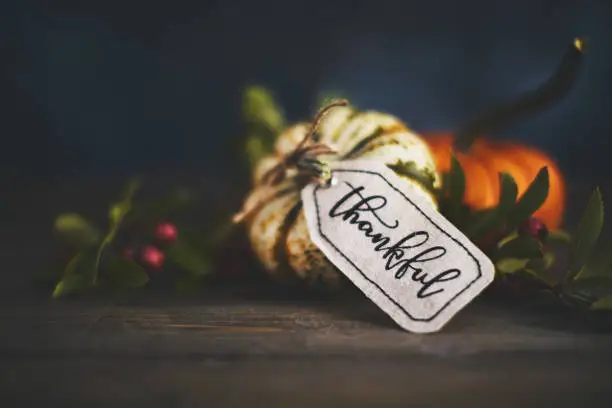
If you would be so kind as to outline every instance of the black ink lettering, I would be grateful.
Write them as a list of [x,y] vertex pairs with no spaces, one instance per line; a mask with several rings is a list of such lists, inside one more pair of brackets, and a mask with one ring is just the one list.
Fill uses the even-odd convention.
[[[398,220],[395,220],[394,226],[384,222],[376,212],[378,210],[385,207],[387,203],[387,199],[382,196],[376,195],[365,198],[360,194],[365,188],[362,186],[355,188],[350,183],[346,183],[351,189],[351,191],[338,201],[332,208],[329,213],[329,216],[333,218],[339,216],[343,216],[343,220],[345,221],[352,217],[351,224],[356,223],[359,217],[359,212],[369,212],[383,225],[388,228],[393,229],[397,228],[399,224]],[[356,204],[347,210],[341,212],[337,212],[338,208],[348,200],[353,194],[357,194],[361,200]],[[376,200],[382,203],[377,207],[373,207],[370,202],[376,202]]]
[[[458,269],[450,269],[431,277],[418,265],[443,257],[448,251],[442,246],[433,246],[422,250],[415,255],[406,258],[407,253],[428,243],[429,237],[428,231],[416,231],[412,232],[390,246],[391,239],[379,232],[375,232],[372,222],[359,219],[361,213],[371,213],[385,228],[394,229],[400,225],[397,219],[393,225],[385,223],[380,217],[377,211],[385,207],[388,201],[383,195],[373,195],[365,198],[362,194],[365,186],[353,187],[350,183],[345,182],[352,190],[335,203],[329,212],[329,216],[333,218],[338,217],[352,225],[356,225],[358,230],[362,232],[373,243],[375,252],[383,252],[382,257],[386,262],[385,271],[394,271],[395,279],[401,279],[411,270],[410,279],[416,283],[420,283],[421,287],[417,293],[417,297],[421,299],[443,292],[445,288],[432,289],[436,284],[453,280],[459,277],[462,272]],[[357,196],[359,201],[347,209],[340,209],[352,196]]]
[[453,280],[457,278],[461,275],[461,271],[458,269],[449,269],[435,276],[430,280],[423,283],[423,285],[417,293],[417,297],[422,299],[439,293],[443,292],[443,288],[438,289],[433,291],[427,292],[427,290],[436,283],[449,281]]

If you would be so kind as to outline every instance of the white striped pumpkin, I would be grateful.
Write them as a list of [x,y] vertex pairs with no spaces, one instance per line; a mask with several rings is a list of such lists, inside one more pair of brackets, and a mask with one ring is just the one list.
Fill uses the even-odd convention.
[[[263,185],[260,179],[303,139],[310,127],[310,123],[298,123],[288,128],[278,136],[273,153],[263,158],[257,163],[253,172],[254,187],[246,201],[244,209],[253,209],[245,221],[248,235],[255,254],[271,277],[285,280],[302,281],[311,284],[322,284],[329,287],[335,287],[345,281],[342,275],[310,240],[300,199],[300,188],[292,177],[296,174],[296,170],[289,170],[285,179],[276,186]],[[328,145],[336,151],[336,155],[319,157],[329,162],[337,160],[364,159],[382,162],[389,165],[412,162],[415,171],[428,175],[435,188],[441,183],[434,159],[425,142],[416,134],[410,131],[405,124],[394,116],[374,111],[359,112],[349,107],[339,107],[330,111],[323,119],[318,127],[317,141]],[[404,176],[407,185],[413,188],[436,208],[437,204],[431,191],[413,177]],[[264,205],[257,205],[260,200],[264,200]]]

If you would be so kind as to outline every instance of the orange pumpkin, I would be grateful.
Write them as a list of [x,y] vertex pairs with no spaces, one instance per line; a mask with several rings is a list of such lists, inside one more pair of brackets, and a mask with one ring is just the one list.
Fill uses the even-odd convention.
[[[551,229],[558,229],[561,225],[565,208],[565,201],[566,189],[564,179],[559,167],[551,157],[532,147],[520,144],[505,142],[498,142],[480,138],[473,142],[468,153],[457,151],[453,152],[464,169],[466,180],[466,189],[464,197],[464,201],[467,205],[476,210],[491,208],[498,204],[500,188],[498,173],[507,172],[515,179],[518,189],[519,197],[523,194],[542,167],[547,166],[549,175],[549,193],[545,202],[534,215],[541,220]],[[425,136],[436,162],[436,166],[441,173],[449,171],[451,154],[453,151],[454,135],[445,133],[434,133]]]
[[561,225],[565,207],[566,189],[564,179],[558,166],[550,156],[532,147],[521,144],[488,140],[482,136],[520,119],[540,112],[559,100],[569,92],[579,72],[586,43],[581,39],[574,39],[557,70],[549,79],[538,88],[512,101],[492,106],[482,115],[469,122],[455,133],[433,133],[425,136],[432,152],[439,172],[444,173],[450,169],[450,160],[452,152],[463,167],[466,179],[466,189],[463,202],[475,210],[491,208],[497,205],[500,191],[499,172],[507,172],[514,178],[517,184],[519,197],[523,194],[542,167],[547,166],[549,175],[549,194],[545,202],[534,215],[545,223],[549,229],[558,229]]

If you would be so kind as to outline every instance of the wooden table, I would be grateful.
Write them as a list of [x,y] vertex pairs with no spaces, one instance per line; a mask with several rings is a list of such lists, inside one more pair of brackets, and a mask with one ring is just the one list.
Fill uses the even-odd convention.
[[364,298],[318,299],[280,297],[247,288],[240,290],[215,290],[184,300],[159,295],[125,299],[52,302],[40,299],[6,303],[0,308],[3,335],[0,339],[1,375],[0,396],[4,406],[42,406],[51,403],[58,406],[193,407],[214,407],[259,405],[271,407],[440,406],[610,406],[612,394],[612,334],[552,315],[540,314],[479,302],[470,306],[437,335],[416,335],[403,332]]

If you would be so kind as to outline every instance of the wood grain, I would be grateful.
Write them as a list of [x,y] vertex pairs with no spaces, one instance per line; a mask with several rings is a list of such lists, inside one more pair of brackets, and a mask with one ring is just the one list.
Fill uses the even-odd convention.
[[133,300],[28,301],[0,304],[0,323],[3,328],[0,338],[0,400],[6,407],[57,403],[66,406],[124,406],[134,407],[201,406],[230,407],[256,403],[272,407],[442,406],[553,406],[604,406],[612,400],[612,334],[577,325],[564,319],[544,314],[530,314],[481,302],[471,305],[442,332],[434,335],[415,335],[404,332],[368,302],[357,299],[277,299],[265,293],[251,298],[216,290],[197,298],[177,300],[159,295]]

